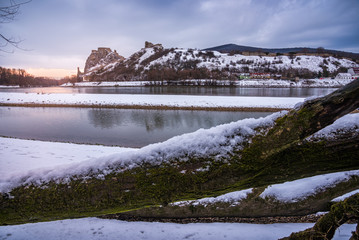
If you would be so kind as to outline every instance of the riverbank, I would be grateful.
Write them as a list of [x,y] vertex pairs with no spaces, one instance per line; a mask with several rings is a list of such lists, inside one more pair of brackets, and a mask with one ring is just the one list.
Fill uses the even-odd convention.
[[64,87],[127,87],[150,86],[171,86],[175,85],[180,86],[201,86],[234,87],[244,87],[242,88],[250,87],[254,88],[258,87],[277,88],[315,88],[319,87],[324,88],[338,88],[350,83],[354,79],[340,79],[323,78],[319,79],[300,79],[296,81],[292,80],[286,80],[278,79],[280,80],[270,79],[254,79],[232,80],[224,80],[202,79],[179,80],[177,81],[129,81],[105,82],[107,81],[99,82],[87,82],[67,83],[60,86]]
[[57,107],[75,107],[108,108],[141,109],[160,109],[197,110],[236,111],[276,111],[293,108],[298,103],[304,101],[304,98],[292,97],[253,97],[231,96],[205,96],[183,95],[157,95],[135,94],[50,94],[28,93],[17,93],[5,92],[0,94],[0,106]]

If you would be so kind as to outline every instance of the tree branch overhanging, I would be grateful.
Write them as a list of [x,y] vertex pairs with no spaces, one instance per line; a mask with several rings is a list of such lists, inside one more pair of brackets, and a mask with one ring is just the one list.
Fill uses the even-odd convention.
[[[15,20],[16,17],[19,13],[20,7],[25,4],[29,3],[31,0],[24,1],[20,2],[18,2],[14,0],[9,0],[9,4],[0,7],[0,25],[3,24],[9,23]],[[16,48],[20,48],[19,45],[22,41],[21,39],[18,40],[13,37],[8,37],[6,36],[2,33],[0,33],[0,40],[4,43],[0,43],[0,51],[10,53],[14,51],[7,51],[3,49],[9,45],[10,45]]]

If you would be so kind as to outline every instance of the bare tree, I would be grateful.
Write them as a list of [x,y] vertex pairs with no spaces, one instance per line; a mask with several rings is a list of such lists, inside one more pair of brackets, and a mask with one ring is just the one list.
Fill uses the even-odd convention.
[[[25,4],[30,2],[32,0],[22,1],[19,2],[15,0],[10,0],[6,3],[4,3],[0,4],[0,25],[12,22],[19,13],[19,10],[21,6]],[[17,48],[18,48],[21,41],[20,39],[14,39],[16,38],[6,36],[2,33],[0,33],[0,51],[4,51],[6,50],[2,50],[9,44]]]

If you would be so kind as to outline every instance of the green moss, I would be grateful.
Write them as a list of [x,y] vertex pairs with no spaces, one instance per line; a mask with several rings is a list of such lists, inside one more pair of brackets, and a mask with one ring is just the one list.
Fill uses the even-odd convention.
[[282,238],[285,239],[295,240],[298,239],[306,240],[319,239],[332,239],[337,228],[349,220],[354,220],[359,221],[359,194],[355,194],[357,195],[352,196],[344,201],[334,204],[331,208],[329,213],[320,218],[314,226],[310,229],[300,232],[291,234],[288,238]]

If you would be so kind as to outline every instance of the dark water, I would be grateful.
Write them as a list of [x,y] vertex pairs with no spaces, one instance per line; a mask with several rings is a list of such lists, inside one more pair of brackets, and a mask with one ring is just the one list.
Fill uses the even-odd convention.
[[70,87],[59,87],[37,88],[22,88],[0,89],[0,94],[3,92],[26,92],[33,93],[31,92],[40,93],[73,93],[102,94],[158,94],[191,95],[203,95],[226,96],[254,96],[277,97],[305,97],[325,95],[330,93],[337,89],[333,88],[251,88],[229,87],[209,87],[187,86],[162,86],[146,87],[77,87],[76,88]]
[[153,143],[164,141],[174,136],[195,131],[201,128],[209,128],[217,125],[251,117],[257,118],[271,113],[261,112],[226,112],[204,111],[160,110],[108,109],[64,108],[46,108],[0,107],[0,136],[6,136],[27,139],[67,142],[112,145],[131,147],[141,147]]

